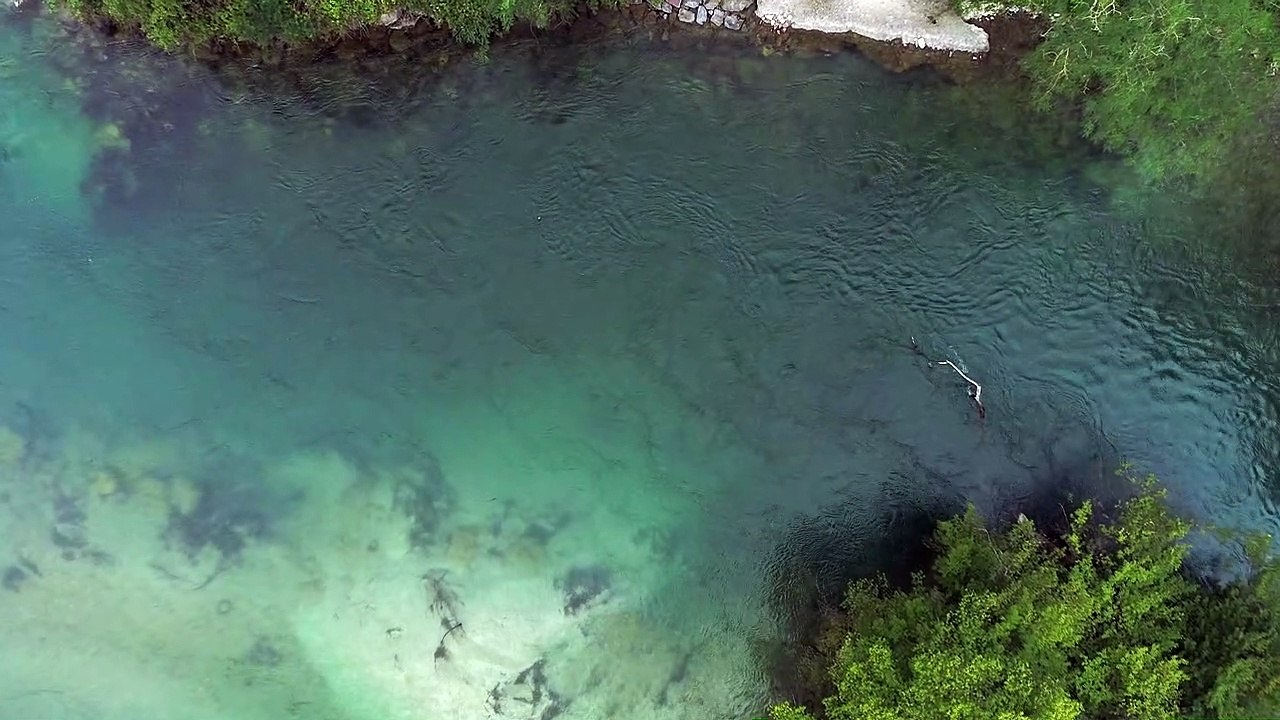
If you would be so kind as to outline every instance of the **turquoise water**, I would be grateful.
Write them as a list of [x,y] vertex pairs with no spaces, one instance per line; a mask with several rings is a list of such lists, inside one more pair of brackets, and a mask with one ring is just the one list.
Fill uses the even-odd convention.
[[[895,534],[966,501],[1005,515],[1072,491],[1106,494],[1120,458],[1161,475],[1183,509],[1254,528],[1275,526],[1275,341],[1272,292],[1241,228],[1199,224],[1179,201],[1143,195],[1115,165],[985,89],[956,90],[925,76],[893,77],[858,57],[768,57],[730,48],[679,51],[638,44],[496,50],[490,60],[434,71],[393,59],[353,66],[207,68],[120,42],[69,37],[51,19],[9,19],[0,31],[0,465],[0,537],[5,537],[0,715],[47,719],[743,718],[771,693],[759,659],[810,586],[831,588],[856,568],[892,562]],[[986,418],[977,415],[961,378],[912,351],[913,336],[928,359],[951,359],[982,384]]]

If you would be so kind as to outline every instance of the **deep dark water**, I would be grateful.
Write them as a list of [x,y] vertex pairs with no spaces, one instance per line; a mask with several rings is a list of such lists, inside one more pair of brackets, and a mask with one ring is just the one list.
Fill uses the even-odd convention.
[[[685,717],[698,696],[700,717],[737,717],[761,700],[765,680],[710,683],[716,661],[777,635],[777,620],[867,568],[911,565],[909,538],[969,501],[998,519],[1063,497],[1114,493],[1121,459],[1162,477],[1180,508],[1221,521],[1266,528],[1275,525],[1274,287],[1265,258],[1266,214],[1229,212],[1206,223],[1203,205],[1141,193],[1111,159],[1069,139],[1071,128],[1026,113],[995,88],[956,89],[926,75],[890,76],[856,56],[767,58],[732,49],[676,51],[624,42],[566,49],[513,48],[441,70],[325,65],[308,68],[205,67],[119,42],[48,54],[53,27],[36,23],[0,35],[23,69],[0,93],[0,140],[15,158],[0,167],[0,216],[8,218],[0,263],[0,407],[25,446],[9,492],[35,494],[48,481],[86,508],[85,533],[126,572],[167,538],[203,570],[172,575],[210,579],[201,611],[225,624],[193,633],[202,649],[160,645],[195,668],[223,634],[236,668],[267,667],[293,695],[324,685],[333,717],[410,717],[399,708],[436,702],[434,717],[473,717],[466,695],[449,695],[434,647],[457,669],[497,646],[514,655],[536,627],[583,618],[596,654],[564,648],[521,656],[574,717]],[[550,614],[500,631],[485,609],[524,592],[526,575],[539,577]],[[275,695],[245,695],[244,706],[214,691],[206,717],[272,717]],[[431,612],[381,610],[423,602],[423,577],[448,588],[450,633]],[[421,676],[406,644],[384,657],[369,649],[412,637],[427,616]],[[987,417],[977,416],[962,379],[939,361],[951,359],[982,384]],[[139,504],[153,484],[165,496],[151,526]],[[370,509],[381,487],[403,533]],[[264,559],[278,551],[307,574],[301,581]],[[163,700],[137,701],[137,717],[162,716]],[[23,689],[27,676],[4,665],[0,680]],[[27,577],[15,599],[57,582]],[[18,511],[0,532],[25,538]],[[382,661],[410,679],[383,684]],[[514,673],[479,693],[526,684]],[[180,698],[187,686],[178,675],[164,697]],[[620,706],[595,706],[591,686]],[[403,558],[378,565],[403,540]]]

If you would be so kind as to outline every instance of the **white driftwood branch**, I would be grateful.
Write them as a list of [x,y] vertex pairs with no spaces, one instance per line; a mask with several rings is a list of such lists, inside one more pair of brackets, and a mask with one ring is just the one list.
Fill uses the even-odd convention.
[[981,407],[981,394],[982,386],[971,378],[950,360],[943,360],[941,361],[934,361],[930,364],[939,365],[948,365],[954,370],[965,380],[972,385],[975,391],[973,397],[976,403]]

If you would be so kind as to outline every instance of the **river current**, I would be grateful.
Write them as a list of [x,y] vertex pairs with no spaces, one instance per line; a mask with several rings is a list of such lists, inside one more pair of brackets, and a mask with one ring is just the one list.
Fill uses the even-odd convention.
[[[0,471],[0,716],[36,720],[472,720],[476,718],[745,718],[762,707],[771,692],[762,664],[793,603],[901,550],[885,540],[971,501],[996,519],[1063,497],[1117,492],[1120,461],[1161,477],[1179,509],[1213,521],[1267,530],[1276,526],[1276,298],[1256,249],[1269,226],[1206,223],[1175,197],[1145,193],[1116,162],[1071,139],[1074,130],[1029,113],[996,88],[955,88],[925,73],[896,76],[853,54],[783,57],[732,46],[676,49],[623,40],[571,47],[523,45],[439,69],[401,65],[213,69],[122,41],[75,39],[51,19],[9,16],[0,25]],[[982,385],[980,415],[962,378],[945,359]]]

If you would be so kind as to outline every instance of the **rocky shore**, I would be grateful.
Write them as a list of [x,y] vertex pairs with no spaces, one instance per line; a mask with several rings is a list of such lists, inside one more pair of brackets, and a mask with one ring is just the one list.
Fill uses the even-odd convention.
[[[663,20],[699,27],[716,28],[737,32],[757,27],[774,32],[805,31],[838,36],[849,35],[882,42],[895,42],[922,50],[967,53],[977,55],[985,54],[991,47],[987,31],[983,27],[957,15],[944,0],[629,0],[630,5],[650,11]],[[379,25],[392,30],[407,30],[427,20],[422,14],[401,8],[384,14]]]
[[[733,31],[741,31],[751,16],[751,12],[755,4],[749,0],[664,0],[655,9],[665,19],[669,19],[673,16],[677,21],[682,23],[720,27]],[[648,0],[633,0],[633,4],[645,4]]]
[[[620,8],[596,10],[584,7],[569,21],[553,21],[551,28],[536,28],[518,24],[495,42],[517,42],[528,39],[584,42],[621,32],[635,32],[663,42],[738,41],[759,46],[766,52],[858,51],[895,72],[929,65],[960,82],[991,71],[1002,72],[1040,40],[1046,25],[1042,19],[1014,10],[995,10],[980,18],[960,18],[945,0],[623,0]],[[471,51],[456,41],[450,31],[422,13],[399,7],[382,15],[375,24],[353,28],[341,36],[297,44],[274,42],[260,46],[231,41],[189,48],[194,56],[215,64],[248,60],[255,66],[273,67],[289,61],[368,58],[386,54],[405,55],[416,62],[426,60],[435,67]],[[34,0],[4,0],[13,16],[42,12],[43,4]],[[88,26],[109,36],[134,33],[105,18],[88,20]]]
[[[582,13],[573,21],[548,32],[574,42],[637,28],[654,39],[673,42],[741,39],[770,51],[859,51],[889,69],[900,72],[928,65],[961,82],[982,75],[1007,73],[1042,38],[1047,25],[1045,19],[1023,11],[996,7],[978,17],[960,18],[944,0],[627,0],[620,9]],[[412,42],[402,35],[431,36],[441,31],[429,19],[401,8],[381,17],[380,27],[366,30],[389,32],[387,43],[397,52]],[[516,27],[509,36],[513,40],[546,34]]]

